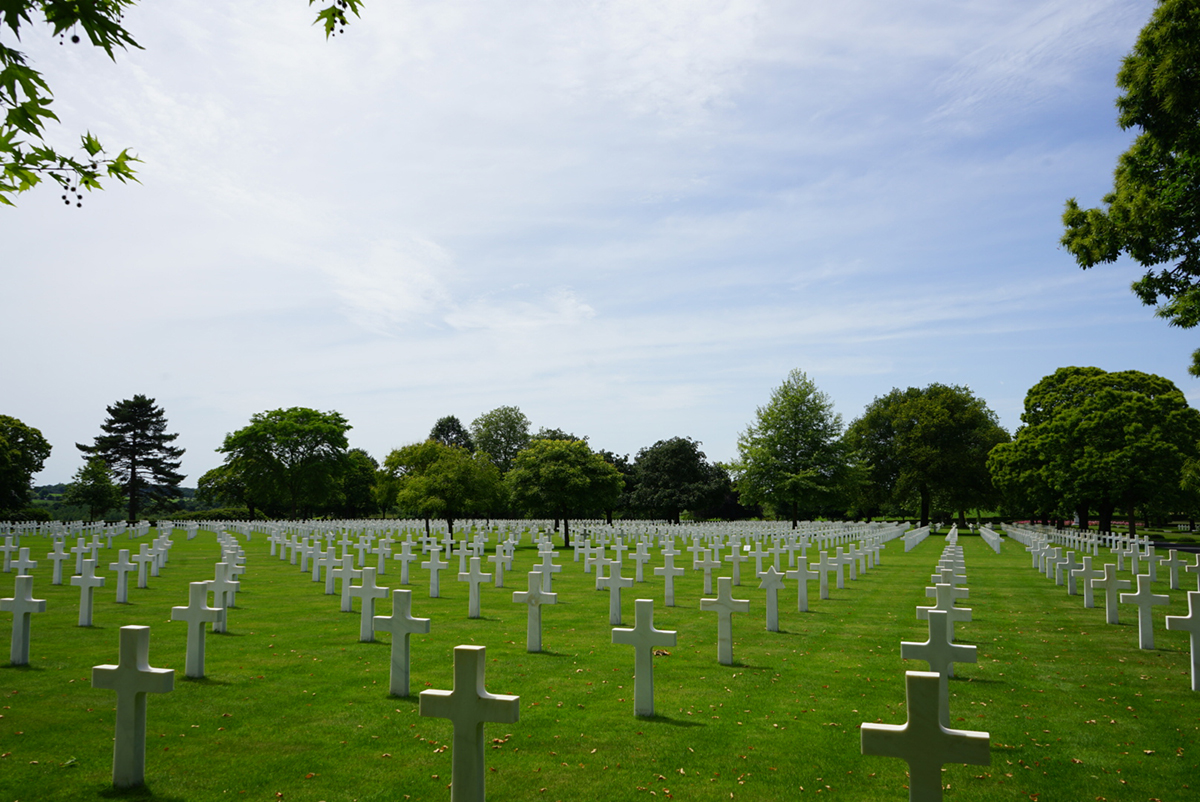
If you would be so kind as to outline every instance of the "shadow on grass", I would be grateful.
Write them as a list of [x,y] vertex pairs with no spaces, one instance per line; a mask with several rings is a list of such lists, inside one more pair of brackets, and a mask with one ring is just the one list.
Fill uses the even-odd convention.
[[4,665],[3,668],[14,670],[21,672],[40,672],[46,670],[45,668],[32,665],[33,664],[14,664],[10,663]]
[[105,799],[128,800],[137,800],[141,802],[184,802],[183,797],[158,795],[153,790],[149,785],[142,785],[132,788],[119,788],[108,786],[98,792],[98,796]]
[[689,728],[707,726],[704,722],[673,718],[659,714],[651,716],[638,716],[637,720],[649,723],[654,723],[665,724],[671,726]]
[[221,680],[214,679],[208,676],[196,678],[186,676],[182,674],[178,676],[179,681],[202,686],[225,686],[231,684],[230,682]]
[[542,650],[532,654],[538,654],[553,658],[562,658],[566,657],[570,655],[549,650],[543,649]]

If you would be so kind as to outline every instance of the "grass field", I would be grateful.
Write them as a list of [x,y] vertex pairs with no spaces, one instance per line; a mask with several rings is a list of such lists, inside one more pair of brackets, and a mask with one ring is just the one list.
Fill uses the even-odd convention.
[[[780,596],[780,633],[765,632],[764,592],[747,580],[734,596],[751,599],[751,613],[734,617],[735,666],[716,663],[716,615],[699,611],[703,577],[693,571],[676,581],[676,608],[664,608],[662,581],[655,578],[623,594],[625,625],[631,627],[635,597],[655,598],[655,625],[678,631],[678,646],[655,660],[656,718],[633,716],[633,651],[611,643],[607,596],[566,552],[554,584],[560,603],[543,608],[543,654],[525,653],[526,607],[510,602],[536,555],[526,544],[503,589],[483,588],[482,619],[468,619],[467,585],[442,576],[442,599],[428,599],[426,572],[413,568],[413,615],[432,618],[432,633],[412,636],[412,690],[452,688],[452,649],[460,643],[487,646],[487,690],[521,696],[520,723],[487,726],[488,795],[491,800],[617,800],[662,797],[684,800],[907,799],[905,763],[859,754],[860,722],[904,723],[904,670],[923,670],[926,664],[900,660],[900,640],[925,641],[925,624],[914,617],[944,540],[934,536],[906,555],[901,541],[888,544],[881,564],[820,602],[811,586],[811,613],[796,612],[794,583]],[[388,696],[388,643],[358,644],[359,612],[340,613],[338,600],[291,564],[270,556],[263,536],[245,542],[248,565],[226,635],[207,635],[207,679],[183,678],[186,624],[170,621],[170,607],[187,603],[187,582],[210,578],[218,551],[214,534],[203,532],[191,542],[177,533],[169,564],[147,590],[130,589],[130,605],[115,604],[115,577],[96,592],[95,627],[77,628],[78,588],[51,585],[47,541],[27,539],[36,559],[34,596],[48,600],[46,613],[34,615],[30,667],[0,666],[0,802],[125,798],[165,800],[448,800],[450,722],[418,717],[416,699]],[[1105,625],[1102,606],[1092,610],[1034,571],[1020,544],[1006,540],[999,556],[975,537],[963,537],[974,622],[957,625],[957,641],[978,646],[978,664],[959,665],[951,686],[954,726],[991,733],[992,766],[947,766],[946,800],[1194,800],[1200,797],[1200,705],[1190,688],[1187,635],[1163,630],[1163,615],[1186,613],[1186,592],[1171,591],[1172,605],[1155,610],[1157,650],[1138,651],[1134,607],[1121,605],[1122,625]],[[91,665],[117,661],[118,628],[128,623],[151,626],[150,664],[177,669],[175,691],[150,697],[145,790],[120,795],[110,787],[115,694],[90,688]],[[12,596],[14,574],[0,574],[0,596]],[[101,558],[105,567],[129,541],[122,538]],[[399,578],[398,562],[378,584],[392,586]],[[2,636],[7,643],[10,615],[2,614]]]

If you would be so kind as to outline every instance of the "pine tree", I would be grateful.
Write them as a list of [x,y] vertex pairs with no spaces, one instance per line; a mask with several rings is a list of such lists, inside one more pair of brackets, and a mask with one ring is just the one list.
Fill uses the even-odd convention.
[[93,446],[75,445],[85,455],[102,457],[128,499],[128,519],[134,522],[147,504],[181,495],[178,485],[186,477],[177,472],[184,450],[170,445],[179,435],[166,433],[167,422],[163,408],[155,406],[154,399],[136,394],[133,399],[121,401],[107,408],[108,418],[101,427],[105,434],[96,437]]

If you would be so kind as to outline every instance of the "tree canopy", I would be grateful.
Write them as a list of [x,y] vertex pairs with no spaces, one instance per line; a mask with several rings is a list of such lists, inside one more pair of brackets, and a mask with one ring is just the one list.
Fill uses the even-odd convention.
[[1189,407],[1182,393],[1166,378],[1137,371],[1107,372],[1095,367],[1066,367],[1044,378],[1027,393],[1022,425],[1012,443],[998,447],[988,463],[998,486],[1013,503],[1037,507],[1054,502],[1054,509],[1074,511],[1086,527],[1090,510],[1097,510],[1100,530],[1110,532],[1113,510],[1127,509],[1132,527],[1135,509],[1146,505],[1164,507],[1180,502],[1185,463],[1197,456],[1200,437],[1200,412]]
[[865,463],[869,480],[888,494],[892,503],[903,507],[913,500],[919,502],[921,525],[928,525],[933,504],[949,512],[958,511],[961,525],[965,510],[992,502],[995,493],[987,467],[987,456],[996,445],[1010,439],[984,401],[974,396],[968,388],[934,383],[925,388],[894,389],[886,395],[875,399],[848,429],[845,440]]
[[515,406],[502,406],[478,416],[471,424],[471,433],[476,449],[486,453],[504,474],[510,469],[517,453],[530,443],[530,420]]
[[475,445],[467,429],[455,415],[441,417],[435,424],[430,433],[429,438],[444,445],[462,448],[469,452],[475,451]]
[[739,438],[738,488],[745,504],[770,504],[781,517],[787,516],[795,527],[802,513],[813,514],[831,497],[845,464],[845,453],[840,441],[842,422],[828,395],[818,390],[815,384],[803,371],[796,369],[772,393],[769,402],[756,410],[755,420]]
[[[113,178],[124,182],[136,179],[133,163],[139,161],[125,149],[112,158],[104,157],[105,148],[90,132],[80,136],[82,153],[74,155],[53,149],[46,141],[47,123],[59,119],[51,108],[53,99],[49,84],[40,72],[32,68],[22,52],[0,41],[0,204],[13,205],[12,195],[29,190],[49,176],[62,187],[66,204],[81,203],[80,190],[101,189],[101,178]],[[86,3],[69,0],[6,0],[0,4],[0,36],[8,32],[19,42],[23,28],[29,29],[37,18],[49,26],[53,35],[65,43],[69,31],[72,44],[81,43],[80,30],[90,43],[115,61],[117,49],[142,48],[122,25],[124,16],[137,0],[92,0]],[[338,0],[318,10],[315,22],[323,26],[327,38],[346,27],[348,11],[358,17],[363,0]],[[318,0],[308,0],[311,7]]]
[[51,447],[38,429],[28,426],[14,417],[0,415],[0,511],[17,511],[29,503],[32,486],[32,476],[40,471],[51,452]]
[[88,511],[89,522],[111,510],[120,507],[125,500],[120,488],[113,480],[112,474],[103,458],[99,456],[92,456],[78,469],[63,495],[63,503],[85,507]]
[[500,502],[501,494],[501,479],[499,470],[484,453],[471,453],[462,447],[447,445],[432,439],[392,451],[384,461],[385,470],[398,481],[395,503],[401,509],[425,517],[445,520],[451,533],[455,521],[472,513],[487,512]]
[[[1145,305],[1158,305],[1157,314],[1176,326],[1191,328],[1200,323],[1200,86],[1200,8],[1194,0],[1161,0],[1117,74],[1117,83],[1122,92],[1117,101],[1119,127],[1140,130],[1132,146],[1118,158],[1112,191],[1104,196],[1102,208],[1082,209],[1074,197],[1066,202],[1062,243],[1084,269],[1128,255],[1145,269],[1144,276],[1132,284],[1133,291]],[[1193,355],[1192,373],[1200,376],[1200,348]]]
[[352,427],[340,413],[295,407],[254,414],[249,425],[227,436],[218,451],[226,455],[226,468],[244,487],[247,500],[253,507],[277,513],[284,512],[294,518],[300,514],[309,515],[335,501],[345,463],[348,444],[346,433]]
[[171,445],[178,438],[178,434],[166,432],[167,420],[163,409],[155,405],[155,400],[140,394],[106,408],[108,417],[101,427],[104,434],[96,437],[92,446],[75,444],[84,455],[102,457],[126,496],[128,521],[136,521],[146,506],[181,496],[179,485],[185,477],[178,472],[184,450]]
[[660,441],[639,451],[634,462],[635,481],[630,503],[634,508],[649,512],[652,516],[665,518],[673,523],[679,523],[681,511],[717,506],[728,483],[727,473],[708,462],[697,441],[682,436]]
[[517,454],[512,470],[505,476],[514,507],[527,512],[559,518],[563,521],[564,545],[570,545],[569,518],[610,509],[620,497],[623,479],[617,468],[595,453],[582,440],[534,440],[528,447]]

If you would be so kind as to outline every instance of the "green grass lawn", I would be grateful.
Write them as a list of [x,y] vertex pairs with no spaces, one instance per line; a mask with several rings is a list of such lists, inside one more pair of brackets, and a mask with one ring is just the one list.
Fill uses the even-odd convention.
[[[633,716],[633,649],[611,644],[607,596],[566,552],[554,584],[560,603],[543,608],[543,654],[525,653],[526,607],[511,602],[536,554],[526,544],[503,589],[483,588],[482,619],[468,619],[467,585],[443,573],[441,599],[429,599],[426,571],[413,568],[413,615],[432,618],[432,633],[412,636],[412,690],[452,688],[452,649],[460,643],[487,646],[487,690],[521,696],[520,722],[487,726],[488,795],[491,800],[615,800],[665,797],[683,800],[907,799],[904,762],[859,754],[860,722],[904,723],[904,670],[925,670],[925,663],[900,660],[900,640],[925,641],[925,624],[914,616],[945,540],[933,536],[907,555],[897,540],[884,550],[883,563],[822,602],[810,586],[811,613],[796,612],[794,583],[781,596],[780,633],[765,632],[764,592],[747,580],[734,596],[752,600],[751,613],[734,617],[735,666],[717,664],[716,615],[699,611],[703,577],[691,571],[676,582],[676,608],[665,608],[659,578],[623,593],[624,624],[631,627],[635,597],[655,598],[655,626],[678,631],[678,646],[655,660],[656,718]],[[47,541],[26,540],[39,560],[33,595],[48,600],[46,613],[34,615],[30,667],[0,666],[0,802],[125,797],[110,788],[115,693],[91,688],[91,666],[116,661],[120,625],[151,626],[150,664],[177,671],[175,691],[149,698],[146,789],[129,797],[162,800],[447,800],[451,766],[449,721],[419,718],[416,699],[388,696],[388,643],[358,644],[359,612],[340,613],[338,600],[290,563],[271,557],[261,534],[245,544],[248,565],[226,635],[207,635],[207,679],[183,678],[186,624],[170,621],[170,607],[187,603],[187,582],[211,578],[218,547],[211,532],[189,541],[177,533],[169,564],[147,590],[130,589],[131,605],[115,604],[115,577],[96,592],[95,627],[77,628],[78,588],[51,585]],[[1200,704],[1190,688],[1187,635],[1163,630],[1163,615],[1186,613],[1186,592],[1174,590],[1170,607],[1155,609],[1157,650],[1138,651],[1134,607],[1122,604],[1120,626],[1106,626],[1101,602],[1093,611],[1033,570],[1021,545],[1007,540],[998,556],[977,537],[963,537],[974,622],[957,625],[957,641],[978,646],[978,664],[959,665],[951,683],[953,724],[991,733],[992,766],[947,766],[947,800],[1193,800],[1200,796]],[[0,595],[12,596],[14,574],[0,574]],[[102,558],[105,567],[129,541],[120,538]],[[378,584],[392,586],[399,578],[398,562]],[[4,613],[0,632],[6,646],[11,615]]]

